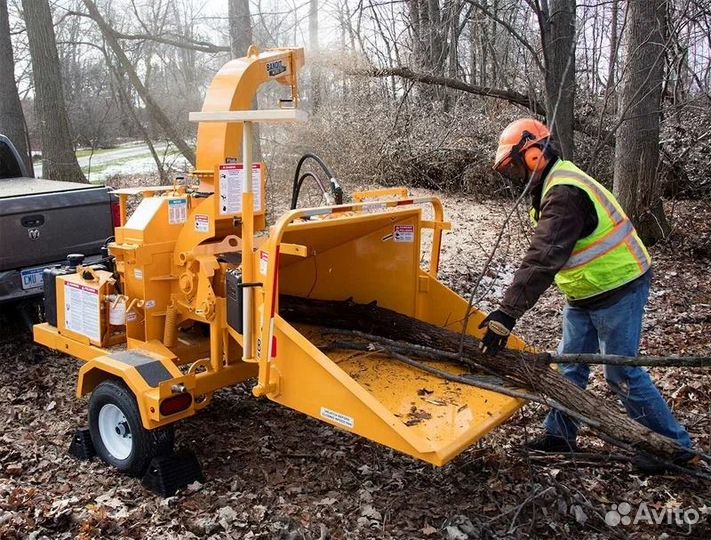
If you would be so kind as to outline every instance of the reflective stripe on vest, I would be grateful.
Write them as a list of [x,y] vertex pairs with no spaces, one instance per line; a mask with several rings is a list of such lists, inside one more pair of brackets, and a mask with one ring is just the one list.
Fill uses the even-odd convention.
[[571,171],[564,170],[562,171],[554,171],[553,176],[545,181],[548,185],[557,178],[571,178],[579,181],[585,184],[587,188],[591,190],[596,199],[602,206],[608,215],[615,224],[619,223],[626,219],[626,216],[623,216],[596,183],[590,181],[590,178],[584,175]]
[[[651,267],[651,259],[635,230],[633,225],[611,193],[593,179],[585,174],[572,163],[567,161],[559,161],[552,169],[545,180],[541,196],[541,208],[550,189],[558,185],[567,185],[577,187],[585,192],[593,204],[598,223],[594,230],[587,237],[578,239],[570,256],[555,278],[556,283],[569,299],[584,299],[611,290],[631,281],[645,273]],[[532,221],[537,225],[536,212],[532,209]]]
[[[605,236],[599,240],[583,249],[578,251],[574,251],[562,269],[571,269],[588,263],[614,249],[626,241],[628,237],[634,232],[634,228],[629,220],[625,220],[617,225]],[[638,244],[635,242],[629,242],[632,244]]]

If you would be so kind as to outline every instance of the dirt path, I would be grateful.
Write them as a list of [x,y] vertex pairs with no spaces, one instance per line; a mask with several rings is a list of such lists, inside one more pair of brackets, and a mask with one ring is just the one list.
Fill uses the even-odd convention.
[[[689,534],[689,526],[614,523],[613,505],[629,504],[632,518],[641,506],[660,511],[668,507],[698,510],[701,521],[690,528],[692,538],[710,537],[710,485],[688,477],[639,477],[622,456],[588,435],[581,439],[584,449],[612,456],[591,465],[584,459],[544,458],[527,455],[518,448],[524,439],[538,432],[544,409],[528,405],[509,422],[444,468],[431,467],[250,395],[248,384],[221,392],[205,413],[177,427],[179,443],[194,448],[210,481],[189,493],[163,500],[145,491],[136,480],[120,476],[98,462],[78,463],[65,454],[71,432],[86,424],[86,402],[73,397],[78,362],[33,344],[15,325],[12,313],[4,313],[0,334],[0,538],[178,537],[183,538],[442,538],[463,540],[478,538],[608,538],[617,535],[648,538]],[[643,348],[648,354],[690,354],[711,352],[711,279],[708,261],[692,259],[693,239],[679,235],[665,245],[654,248],[656,279],[645,328]],[[444,204],[456,230],[446,240],[441,271],[445,281],[462,294],[470,288],[493,242],[502,214],[501,203],[475,204],[469,199],[447,196]],[[700,447],[709,448],[711,376],[707,370],[655,370],[661,389]],[[554,349],[560,333],[560,295],[551,290],[516,330],[540,348]],[[482,306],[493,307],[504,288],[496,273],[511,274],[525,240],[518,221],[512,228],[479,291]],[[676,223],[683,232],[686,221],[711,223],[708,208],[686,204],[677,207]],[[596,372],[591,391],[608,392]]]

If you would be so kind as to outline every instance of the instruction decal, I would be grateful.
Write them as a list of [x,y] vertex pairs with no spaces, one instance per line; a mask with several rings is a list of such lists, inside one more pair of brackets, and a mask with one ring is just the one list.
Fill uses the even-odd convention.
[[[224,215],[236,214],[242,212],[242,189],[245,178],[244,164],[240,163],[228,163],[219,166],[220,214]],[[252,163],[252,191],[254,195],[254,212],[258,213],[263,211],[262,191],[262,170],[261,163]]]
[[393,238],[394,242],[410,243],[414,242],[414,225],[395,225],[393,231]]
[[205,233],[209,232],[209,216],[205,214],[196,214],[195,217],[194,229],[198,232]]
[[260,252],[259,271],[262,275],[266,276],[268,272],[268,263],[269,257],[267,252],[261,251]]
[[64,299],[65,297],[65,327],[69,330],[85,336],[94,341],[100,341],[100,316],[99,291],[93,288],[69,282],[65,282]]
[[168,220],[170,225],[176,224],[180,224],[185,223],[187,216],[187,199],[170,199],[168,202]]
[[354,419],[351,417],[324,407],[321,407],[320,412],[321,417],[327,420],[335,422],[351,429],[355,428],[354,427]]

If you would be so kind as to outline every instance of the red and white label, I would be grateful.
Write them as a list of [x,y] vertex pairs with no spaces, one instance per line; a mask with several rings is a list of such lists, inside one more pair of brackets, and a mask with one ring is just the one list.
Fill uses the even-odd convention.
[[[220,215],[224,215],[237,214],[242,212],[242,193],[245,176],[244,164],[239,163],[220,164],[219,171],[219,191],[220,189],[219,211]],[[251,190],[254,195],[254,212],[258,213],[263,211],[262,190],[262,172],[261,163],[253,163],[252,167]]]
[[395,225],[393,232],[393,241],[396,242],[406,243],[410,243],[414,242],[415,233],[414,229],[414,225]]
[[195,220],[194,227],[197,232],[205,233],[209,232],[209,216],[202,214],[195,214]]
[[268,266],[269,256],[267,252],[261,251],[260,253],[259,270],[260,274],[266,276],[268,272]]

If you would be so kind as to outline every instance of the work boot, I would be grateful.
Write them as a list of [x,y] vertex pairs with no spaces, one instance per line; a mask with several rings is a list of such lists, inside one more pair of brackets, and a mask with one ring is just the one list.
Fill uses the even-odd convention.
[[[668,465],[657,460],[648,454],[644,453],[637,453],[633,459],[633,465],[635,469],[644,474],[649,475],[659,475],[668,472],[673,473],[677,471]],[[667,460],[675,465],[683,467],[694,466],[699,462],[699,457],[690,452],[679,452]]]
[[548,433],[546,433],[530,441],[524,445],[525,449],[544,452],[574,452],[578,450],[575,439],[571,440]]

